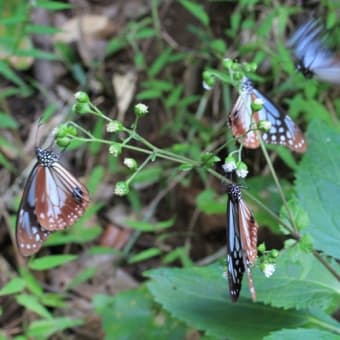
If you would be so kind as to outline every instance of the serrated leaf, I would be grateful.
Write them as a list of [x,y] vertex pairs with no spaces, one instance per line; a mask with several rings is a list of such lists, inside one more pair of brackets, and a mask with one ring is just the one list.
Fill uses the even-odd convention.
[[52,255],[50,256],[45,256],[40,258],[34,259],[29,261],[29,268],[33,269],[34,270],[44,270],[54,268],[67,263],[73,261],[79,257],[75,255]]
[[32,311],[45,318],[52,319],[52,315],[49,312],[38,300],[35,296],[25,294],[21,294],[16,297],[17,303],[18,303],[23,306]]
[[80,319],[74,319],[65,317],[63,318],[54,317],[53,319],[49,320],[43,320],[33,321],[29,326],[27,332],[28,337],[32,338],[41,339],[46,339],[50,337],[54,332],[61,331],[65,329],[82,325],[84,321]]
[[0,292],[0,296],[13,294],[16,293],[20,292],[24,289],[26,285],[24,280],[18,277],[16,277],[10,281],[4,286],[1,288]]
[[334,129],[322,122],[318,121],[314,121],[310,126],[308,130],[308,149],[301,163],[297,172],[296,189],[299,203],[308,215],[310,223],[308,227],[303,230],[308,233],[313,237],[315,248],[324,252],[336,258],[340,258],[340,249],[339,245],[340,233],[340,211],[339,207],[340,197],[340,178],[338,175],[340,172],[340,135],[339,131]]
[[319,340],[339,340],[339,335],[324,330],[316,329],[311,329],[299,328],[297,329],[284,329],[276,332],[272,332],[271,335],[265,337],[264,340],[294,340],[298,339]]
[[336,308],[340,303],[340,286],[336,279],[325,268],[311,253],[306,253],[300,250],[298,246],[282,252],[277,261],[275,273],[270,278],[266,278],[256,267],[253,271],[253,276],[256,288],[258,300],[276,307],[303,309],[307,309],[316,308],[324,311]]
[[158,269],[146,272],[146,275],[152,279],[147,285],[154,298],[168,311],[179,319],[193,326],[199,330],[204,330],[209,335],[231,339],[261,339],[270,332],[287,327],[300,327],[310,322],[308,313],[303,311],[285,310],[274,308],[258,303],[252,303],[250,299],[240,298],[237,304],[232,303],[227,292],[227,280],[222,277],[220,266],[215,265],[209,267],[178,269]]

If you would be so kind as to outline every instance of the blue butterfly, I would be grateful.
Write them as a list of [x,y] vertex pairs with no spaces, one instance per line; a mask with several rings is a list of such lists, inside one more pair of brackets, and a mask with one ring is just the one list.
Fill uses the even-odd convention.
[[298,61],[297,68],[306,78],[310,78],[314,76],[321,81],[340,84],[340,59],[336,57],[329,47],[327,45],[326,40],[327,36],[323,31],[323,27],[318,20],[311,19],[301,26],[298,29],[293,35],[288,42],[288,47],[292,48],[295,56]]

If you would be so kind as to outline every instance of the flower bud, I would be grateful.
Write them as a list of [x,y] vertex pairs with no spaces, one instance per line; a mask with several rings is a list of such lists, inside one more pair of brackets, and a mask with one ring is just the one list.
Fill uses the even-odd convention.
[[231,172],[237,168],[235,167],[237,167],[235,158],[231,155],[228,155],[228,157],[226,157],[223,166],[222,164],[223,171],[227,173]]
[[139,104],[136,104],[134,108],[134,114],[135,112],[136,116],[141,117],[146,115],[147,113],[148,115],[148,106],[146,106],[146,105],[142,103],[137,103]]
[[263,105],[264,103],[262,98],[256,98],[251,104],[251,106],[252,112],[256,112],[260,111],[263,107]]
[[258,129],[259,129],[264,132],[268,132],[271,128],[272,126],[270,121],[266,120],[260,120],[257,125]]
[[244,162],[240,161],[237,164],[236,175],[241,178],[245,178],[246,177],[248,173],[248,169],[246,164]]
[[114,189],[114,193],[119,196],[124,196],[129,193],[129,187],[127,183],[123,181],[118,181],[120,182],[117,182]]
[[122,149],[121,144],[117,143],[114,143],[110,145],[109,149],[109,153],[113,155],[114,157],[118,157],[122,152]]
[[90,102],[89,95],[88,97],[87,93],[81,91],[77,91],[79,92],[76,92],[74,96],[77,102],[80,103],[88,103]]
[[136,160],[132,158],[125,158],[123,162],[123,164],[129,168],[130,169],[135,170],[137,167],[138,166]]
[[121,121],[117,120],[114,120],[110,122],[106,125],[106,128],[107,132],[113,133],[116,132],[121,132],[123,129],[123,125]]

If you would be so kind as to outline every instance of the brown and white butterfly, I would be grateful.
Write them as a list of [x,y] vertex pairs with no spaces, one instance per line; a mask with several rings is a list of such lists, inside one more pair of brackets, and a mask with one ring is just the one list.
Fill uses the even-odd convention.
[[255,263],[257,256],[257,236],[258,226],[252,213],[245,203],[242,198],[240,186],[236,184],[229,184],[227,187],[228,200],[227,209],[227,270],[229,286],[229,292],[232,302],[236,302],[239,296],[244,272],[246,272],[250,291],[253,302],[256,300],[256,294],[250,267]]
[[[306,151],[307,144],[301,130],[288,115],[284,113],[265,96],[261,92],[254,88],[251,82],[248,78],[244,77],[241,84],[240,94],[235,103],[229,116],[229,123],[231,127],[233,135],[247,148],[255,149],[260,146],[259,136],[261,135],[263,142],[270,144],[280,144],[296,152],[301,153]],[[260,121],[269,121],[271,126],[268,132],[260,132],[257,125]],[[252,113],[251,106],[257,98],[263,101],[263,107],[256,112]]]
[[16,230],[16,240],[19,251],[23,256],[29,256],[34,254],[39,251],[45,239],[53,232],[67,228],[76,222],[83,214],[89,203],[89,195],[87,189],[67,170],[59,163],[59,155],[50,150],[37,147],[35,151],[37,160],[26,182],[20,206],[17,217]]

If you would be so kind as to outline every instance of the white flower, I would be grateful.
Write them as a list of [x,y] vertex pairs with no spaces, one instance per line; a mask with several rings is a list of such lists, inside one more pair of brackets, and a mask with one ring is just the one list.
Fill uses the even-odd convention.
[[264,266],[263,271],[264,275],[268,278],[273,275],[274,271],[275,273],[276,268],[275,264],[267,263]]

